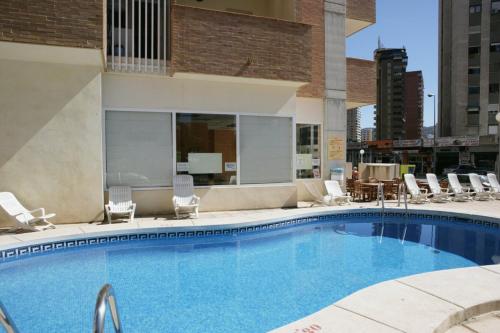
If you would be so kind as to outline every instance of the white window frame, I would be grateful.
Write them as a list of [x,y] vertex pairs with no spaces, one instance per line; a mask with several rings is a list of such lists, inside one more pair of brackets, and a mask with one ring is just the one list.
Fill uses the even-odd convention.
[[[323,178],[323,159],[324,161],[323,154],[324,141],[323,132],[323,124],[320,122],[298,122],[300,123],[296,123],[294,128],[294,132],[296,132],[296,125],[311,125],[311,126],[315,125],[319,126],[319,133],[318,133],[320,140],[320,177],[319,179],[313,178],[296,178],[297,171],[295,166],[294,168],[295,172],[294,174],[295,178],[294,181],[303,181],[322,180]],[[297,146],[296,137],[294,137],[294,151],[296,155]],[[296,156],[294,156],[294,159],[296,159]]]
[[[269,114],[253,113],[219,112],[196,110],[162,109],[119,107],[106,107],[102,108],[102,145],[103,167],[103,190],[108,191],[106,175],[107,166],[106,155],[106,112],[110,111],[137,112],[147,112],[170,113],[172,125],[172,160],[173,166],[172,177],[177,174],[177,164],[176,119],[176,114],[201,114],[224,115],[235,116],[236,132],[236,152],[237,174],[236,172],[237,182],[235,185],[199,185],[194,188],[228,188],[251,187],[270,187],[288,185],[293,185],[296,181],[296,115]],[[290,118],[292,122],[292,142],[291,147],[292,151],[291,172],[291,182],[279,183],[257,184],[240,184],[240,116],[278,117],[285,118]],[[137,187],[133,190],[143,191],[165,189],[172,189],[172,186],[166,186],[164,187]],[[311,123],[311,125],[321,125],[320,123]],[[323,152],[321,148],[321,157]]]

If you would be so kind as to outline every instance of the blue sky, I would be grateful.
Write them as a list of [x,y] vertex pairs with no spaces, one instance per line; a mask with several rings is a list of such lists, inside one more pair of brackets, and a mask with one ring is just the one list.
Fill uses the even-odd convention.
[[[406,47],[408,56],[408,64],[407,71],[422,70],[424,78],[424,126],[431,126],[433,122],[433,100],[426,95],[430,92],[438,94],[438,0],[377,0],[377,23],[355,34],[347,39],[347,56],[366,59],[373,59],[373,52],[377,47],[379,35],[385,48],[393,48]],[[373,127],[373,107],[364,107],[362,111],[362,127]]]

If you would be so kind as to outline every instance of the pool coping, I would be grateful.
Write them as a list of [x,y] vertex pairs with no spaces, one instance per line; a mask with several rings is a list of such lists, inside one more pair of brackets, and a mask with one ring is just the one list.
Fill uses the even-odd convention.
[[[444,332],[449,328],[472,317],[488,312],[500,310],[500,290],[495,294],[489,287],[478,291],[475,283],[464,283],[468,278],[454,279],[453,275],[487,275],[495,277],[494,281],[496,285],[500,285],[500,265],[492,265],[468,268],[437,271],[382,282],[358,291],[335,303],[315,313],[272,331],[273,333],[320,332]],[[218,219],[216,223],[209,223],[201,225],[169,225],[169,223],[150,225],[143,223],[112,225],[87,225],[82,227],[23,234],[0,238],[0,262],[13,257],[19,257],[31,253],[55,251],[59,249],[135,240],[148,239],[202,237],[217,235],[231,235],[257,231],[265,231],[317,222],[336,215],[342,218],[357,217],[372,217],[381,216],[380,207],[365,207],[355,208],[347,206],[334,209],[327,207],[298,211],[284,212],[275,217],[263,218],[250,215],[246,218],[240,218],[234,224],[234,218]],[[500,219],[492,216],[446,211],[412,208],[407,210],[410,218],[450,221],[496,228],[500,228]],[[438,290],[430,291],[413,284],[415,279],[425,286],[426,281],[432,287],[441,280],[444,273],[447,283],[441,286],[444,291],[454,288],[462,293],[470,293],[478,302],[466,306],[452,301]],[[385,208],[386,216],[405,216],[405,211],[400,208]],[[415,298],[421,301],[412,305]],[[392,318],[397,318],[396,323]]]

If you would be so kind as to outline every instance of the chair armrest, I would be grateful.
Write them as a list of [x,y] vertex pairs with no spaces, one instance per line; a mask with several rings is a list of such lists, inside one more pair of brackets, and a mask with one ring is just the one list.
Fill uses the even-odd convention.
[[421,192],[421,193],[426,194],[428,194],[428,189],[424,188],[419,188]]
[[200,200],[200,197],[199,197],[195,195],[193,195],[191,203],[192,202],[194,204],[199,204]]
[[41,214],[39,215],[44,216],[45,216],[45,209],[43,208],[39,208],[29,211],[29,213],[41,212]]

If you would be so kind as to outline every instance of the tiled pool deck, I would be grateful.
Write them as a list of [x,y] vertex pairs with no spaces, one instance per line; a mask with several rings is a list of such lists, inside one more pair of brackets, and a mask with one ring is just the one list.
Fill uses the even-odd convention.
[[[500,319],[493,311],[500,311],[500,265],[449,270],[427,273],[384,282],[359,291],[312,315],[273,331],[274,333],[325,332],[500,332]],[[200,213],[199,219],[189,219],[177,220],[170,216],[136,218],[135,223],[117,223],[111,224],[91,223],[58,225],[55,230],[32,233],[12,233],[0,232],[0,250],[73,238],[84,238],[115,234],[129,234],[159,230],[180,231],[197,231],[205,229],[224,228],[253,225],[301,216],[350,211],[358,209],[374,212],[380,209],[375,203],[354,203],[350,206],[320,207],[308,207],[309,203],[300,203],[300,208]],[[475,214],[486,220],[500,223],[500,201],[413,205],[409,204],[409,209],[425,213],[439,212],[473,218]],[[386,209],[400,209],[395,201],[386,202]]]

